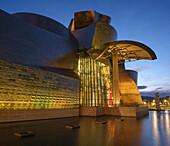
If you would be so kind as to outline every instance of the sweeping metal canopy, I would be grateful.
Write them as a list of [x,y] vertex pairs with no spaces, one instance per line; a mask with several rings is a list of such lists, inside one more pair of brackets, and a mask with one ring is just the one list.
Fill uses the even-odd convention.
[[142,60],[140,59],[152,60],[157,59],[156,55],[155,55],[154,51],[147,46],[141,43],[133,41],[123,40],[125,41],[117,41],[106,43],[102,46],[101,45],[101,50],[104,50],[94,59],[101,59],[99,60],[107,59],[111,59],[113,53],[116,53],[118,58],[118,60]]

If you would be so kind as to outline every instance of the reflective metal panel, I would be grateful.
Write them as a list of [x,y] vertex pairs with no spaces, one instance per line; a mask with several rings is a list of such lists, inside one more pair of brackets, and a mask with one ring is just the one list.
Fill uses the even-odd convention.
[[[70,68],[71,70],[74,61],[73,59],[78,51],[78,42],[76,38],[70,33],[68,29],[63,26],[59,23],[55,21],[54,21],[56,31],[59,33],[52,33],[52,32],[47,30],[47,29],[40,28],[29,23],[28,23],[20,18],[17,17],[4,12],[4,11],[0,10],[0,22],[1,20],[0,27],[0,58],[12,62],[27,64],[36,65],[36,66],[43,65],[47,65],[52,67],[65,68]],[[50,22],[53,22],[51,19],[49,19],[45,18],[46,19],[41,19],[43,20],[42,25],[45,24],[44,25],[49,22],[50,21],[45,21],[47,20],[51,20]],[[53,23],[48,25],[53,27]],[[65,59],[60,59],[63,58],[67,58],[67,60]],[[39,18],[43,18],[45,17],[41,17]],[[67,56],[71,56],[70,58]]]
[[66,76],[56,73],[44,70],[39,68],[26,66],[18,64],[12,63],[6,61],[0,60],[0,110],[5,110],[14,109],[12,110],[21,109],[53,109],[74,108],[78,108],[79,106],[79,80],[71,77]]

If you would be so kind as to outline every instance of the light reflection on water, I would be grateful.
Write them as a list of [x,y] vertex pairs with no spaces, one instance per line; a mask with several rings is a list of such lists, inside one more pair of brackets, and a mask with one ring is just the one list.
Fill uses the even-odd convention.
[[[10,145],[17,146],[25,146],[29,145],[44,146],[170,146],[170,112],[162,112],[150,111],[150,115],[139,119],[133,118],[123,117],[124,121],[122,122],[120,117],[107,116],[97,117],[80,117],[58,119],[37,121],[23,122],[0,124],[0,144],[3,146],[12,146]],[[25,130],[31,130],[35,132],[35,136],[26,138],[19,139],[12,134],[17,131],[23,131]],[[70,130],[65,128],[65,126],[70,124],[79,124],[81,129]],[[96,124],[96,121],[101,121],[99,120],[107,121],[107,124],[99,125],[101,124]]]
[[135,118],[124,118],[124,119],[123,123],[120,119],[109,120],[107,124],[107,145],[109,146],[113,146],[113,145],[117,146],[132,145],[139,145],[141,142],[142,135],[142,131],[143,125],[140,120],[138,120]]
[[154,135],[155,145],[159,145],[159,137],[158,124],[157,113],[155,110],[153,113],[153,121],[152,119],[153,123],[153,131]]
[[[170,121],[169,123],[170,119],[168,112],[169,111],[165,111],[166,115],[165,113],[165,124],[166,122],[165,126],[166,124],[167,135],[170,136]],[[170,142],[170,141],[169,140],[169,142]]]
[[115,134],[114,135],[115,131],[115,120],[111,121],[112,120],[108,121],[107,126],[108,133],[107,134],[107,142],[109,145],[113,145],[113,141]]

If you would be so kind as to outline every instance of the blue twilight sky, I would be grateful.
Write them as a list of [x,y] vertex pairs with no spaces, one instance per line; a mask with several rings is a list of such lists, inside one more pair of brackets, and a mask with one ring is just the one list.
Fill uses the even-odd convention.
[[85,10],[95,10],[100,13],[110,16],[112,18],[111,25],[117,30],[118,34],[118,40],[131,40],[138,41],[147,45],[154,50],[158,58],[157,60],[151,61],[147,60],[128,63],[126,65],[126,69],[132,69],[138,71],[138,86],[141,86],[140,92],[144,95],[154,96],[154,92],[159,92],[161,96],[165,96],[170,95],[170,0],[88,0],[84,1],[78,0],[0,0],[0,9],[1,9],[9,13],[22,12],[31,12],[41,14],[56,20],[61,23],[67,27],[69,23],[75,12]]

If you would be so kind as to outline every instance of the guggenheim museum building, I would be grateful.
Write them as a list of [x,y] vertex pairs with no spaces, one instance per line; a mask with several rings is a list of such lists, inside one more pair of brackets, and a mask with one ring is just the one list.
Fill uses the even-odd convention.
[[[142,106],[142,101],[140,93],[137,87],[137,72],[132,70],[126,70],[124,64],[129,61],[139,60],[143,59],[148,60],[153,60],[157,58],[155,54],[149,47],[142,43],[129,40],[117,40],[117,31],[110,24],[111,18],[95,11],[83,11],[74,13],[74,18],[72,19],[68,28],[53,19],[38,14],[30,13],[18,13],[10,14],[0,9],[0,122],[22,121],[29,120],[45,119],[76,116],[90,116],[111,115],[128,116],[131,111],[132,116],[140,116],[148,113],[147,109]],[[135,107],[134,103],[139,105]]]

